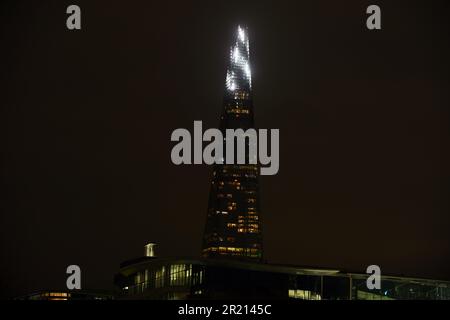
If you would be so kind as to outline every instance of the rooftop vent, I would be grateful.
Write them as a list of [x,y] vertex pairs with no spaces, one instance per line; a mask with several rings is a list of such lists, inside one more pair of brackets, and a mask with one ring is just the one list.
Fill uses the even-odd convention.
[[148,257],[155,257],[155,249],[156,243],[149,243],[144,246],[145,250],[145,256]]

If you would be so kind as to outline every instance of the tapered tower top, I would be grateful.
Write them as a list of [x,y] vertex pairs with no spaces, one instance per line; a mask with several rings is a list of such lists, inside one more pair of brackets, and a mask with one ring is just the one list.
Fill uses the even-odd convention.
[[236,92],[240,92],[244,91],[250,94],[251,90],[251,73],[249,57],[250,57],[248,31],[246,27],[238,26],[235,36],[234,43],[231,47],[230,52],[230,58],[227,70],[226,79],[226,87],[227,93],[233,96]]
[[[218,259],[232,259],[261,262],[263,258],[262,223],[260,208],[259,183],[259,169],[257,164],[250,164],[215,164],[212,178],[208,208],[202,247],[202,257]],[[249,43],[248,30],[239,25],[234,35],[227,67],[225,94],[220,124],[220,129],[224,132],[228,129],[239,129],[246,130],[254,127],[253,106],[251,80]],[[249,159],[248,147],[244,158]],[[225,147],[225,158],[227,152]]]

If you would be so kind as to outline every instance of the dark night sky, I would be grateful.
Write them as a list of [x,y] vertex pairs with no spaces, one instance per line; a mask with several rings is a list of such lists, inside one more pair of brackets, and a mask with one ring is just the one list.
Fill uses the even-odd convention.
[[[177,128],[192,128],[194,120],[202,120],[205,127],[215,127],[219,124],[228,48],[234,29],[239,22],[249,27],[257,127],[280,129],[280,170],[277,176],[263,176],[261,182],[265,256],[269,262],[365,271],[368,264],[379,264],[383,273],[450,279],[449,76],[448,12],[443,1],[317,1],[267,2],[257,1],[55,1],[2,1],[0,6],[2,65],[1,77],[2,181],[4,189],[1,205],[0,287],[3,298],[45,288],[65,288],[65,267],[77,263],[81,268],[83,289],[112,288],[112,279],[121,261],[141,255],[146,241],[157,241],[159,256],[198,256],[206,214],[211,169],[205,165],[175,166],[170,162],[170,133]],[[368,31],[365,26],[367,5],[376,3],[382,8],[382,31]],[[74,2],[82,8],[82,31],[66,30],[66,7]]]

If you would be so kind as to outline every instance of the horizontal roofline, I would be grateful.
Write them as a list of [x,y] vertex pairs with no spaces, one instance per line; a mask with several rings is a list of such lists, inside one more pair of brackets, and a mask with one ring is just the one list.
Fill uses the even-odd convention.
[[[264,272],[283,273],[302,275],[327,276],[335,276],[359,278],[367,278],[368,274],[363,272],[352,272],[331,268],[327,268],[303,266],[264,263],[241,261],[236,261],[223,259],[203,258],[182,257],[178,258],[152,258],[144,257],[126,261],[121,264],[120,272],[127,276],[144,268],[149,265],[182,264],[192,264],[210,266],[231,268],[258,271]],[[380,277],[384,280],[395,280],[434,283],[438,282],[450,286],[450,281],[444,280],[422,278],[392,275],[382,275]]]

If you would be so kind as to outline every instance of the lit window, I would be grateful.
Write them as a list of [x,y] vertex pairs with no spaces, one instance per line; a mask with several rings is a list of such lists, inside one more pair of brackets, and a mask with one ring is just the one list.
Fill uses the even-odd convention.
[[295,290],[291,289],[288,291],[288,295],[290,299],[291,298],[306,300],[321,300],[321,298],[320,294],[306,290]]
[[49,295],[52,297],[67,297],[68,295],[67,293],[55,292],[51,292]]

